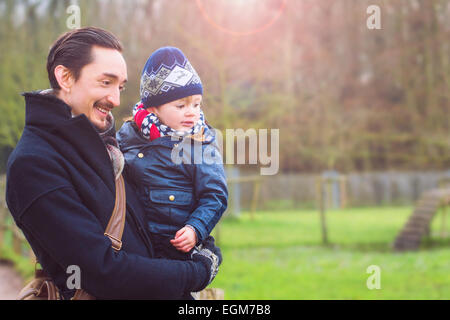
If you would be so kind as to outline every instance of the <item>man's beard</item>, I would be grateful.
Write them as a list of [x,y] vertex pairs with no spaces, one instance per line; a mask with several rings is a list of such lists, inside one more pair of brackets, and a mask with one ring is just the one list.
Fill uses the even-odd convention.
[[98,101],[99,102],[94,103],[94,108],[100,107],[103,109],[105,109],[110,110],[108,114],[105,119],[105,121],[101,126],[96,124],[94,125],[97,129],[99,132],[103,132],[109,130],[110,128],[114,123],[114,120],[111,111],[113,108],[113,107],[110,103],[106,102],[102,102],[102,100]]

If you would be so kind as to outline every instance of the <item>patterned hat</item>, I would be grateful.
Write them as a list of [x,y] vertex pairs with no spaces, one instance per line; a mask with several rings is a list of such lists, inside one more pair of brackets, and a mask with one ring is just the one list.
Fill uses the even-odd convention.
[[174,47],[162,47],[154,52],[147,61],[141,76],[140,91],[141,100],[145,108],[154,107],[189,96],[199,94],[203,94],[203,89],[201,81],[197,73],[181,50]]

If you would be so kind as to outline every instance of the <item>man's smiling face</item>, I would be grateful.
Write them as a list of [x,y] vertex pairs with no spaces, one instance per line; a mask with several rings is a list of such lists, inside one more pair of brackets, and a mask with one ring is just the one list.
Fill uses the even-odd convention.
[[124,85],[127,80],[127,73],[126,64],[121,53],[115,49],[111,49],[94,46],[91,52],[92,58],[92,62],[83,67],[77,81],[73,83],[67,96],[67,103],[72,109],[72,114],[76,116],[82,114],[86,115],[87,117],[96,128],[103,130],[107,128],[108,124],[107,118],[110,111],[115,107],[120,106],[120,93],[123,89]]

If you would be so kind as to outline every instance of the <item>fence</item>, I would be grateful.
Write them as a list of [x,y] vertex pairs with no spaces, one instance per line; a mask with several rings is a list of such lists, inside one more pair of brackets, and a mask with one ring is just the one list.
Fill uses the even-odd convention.
[[[235,167],[227,172],[230,192],[228,213],[232,215],[238,214],[241,209],[249,210],[253,215],[256,210],[279,210],[305,207],[316,208],[318,203],[317,192],[317,174],[279,174],[275,176],[263,177],[239,170]],[[439,187],[439,182],[450,178],[450,171],[431,171],[429,172],[390,172],[352,173],[346,174],[345,181],[340,183],[341,189],[345,190],[345,201],[347,206],[393,205],[414,203],[424,191]],[[5,176],[0,176],[0,192],[1,196],[0,203],[0,245],[11,247],[17,253],[34,258],[30,252],[29,247],[21,232],[15,225],[7,210],[4,198],[6,180]]]
[[[356,173],[345,173],[346,207],[392,205],[410,205],[417,201],[422,193],[433,188],[439,187],[439,182],[450,176],[450,171],[406,172],[384,171],[386,172]],[[316,187],[318,174],[280,174],[263,178],[260,183],[258,209],[265,210],[279,211],[284,209],[307,208],[315,208],[318,202]],[[240,186],[239,199],[241,209],[247,210],[251,209],[254,190],[254,185],[247,183]],[[241,177],[254,174],[241,170]]]

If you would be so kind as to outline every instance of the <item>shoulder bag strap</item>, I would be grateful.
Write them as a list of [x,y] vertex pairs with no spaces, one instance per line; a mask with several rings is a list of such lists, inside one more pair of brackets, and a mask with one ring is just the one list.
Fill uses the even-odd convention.
[[[116,192],[115,205],[112,214],[104,234],[111,240],[113,249],[119,251],[122,246],[122,237],[125,224],[126,210],[126,198],[124,180],[122,175],[115,181]],[[46,298],[50,300],[55,300],[59,299],[59,293],[57,288],[43,270],[35,270],[36,274],[36,278],[21,291],[18,298],[19,300],[30,299],[39,299],[41,292],[46,288],[48,292]],[[93,300],[95,298],[82,289],[77,289],[71,300]]]
[[[126,198],[124,180],[121,174],[118,179],[117,178],[115,183],[116,189],[116,193],[115,204],[112,215],[107,226],[104,234],[111,240],[113,249],[117,251],[121,249],[122,245],[122,241],[121,241],[125,224],[126,210]],[[92,300],[97,299],[82,289],[77,289],[71,300]]]
[[122,245],[122,241],[121,241],[125,224],[126,210],[126,198],[124,180],[121,174],[117,180],[116,178],[116,194],[114,210],[107,226],[104,234],[111,240],[113,249],[117,251],[121,249]]

